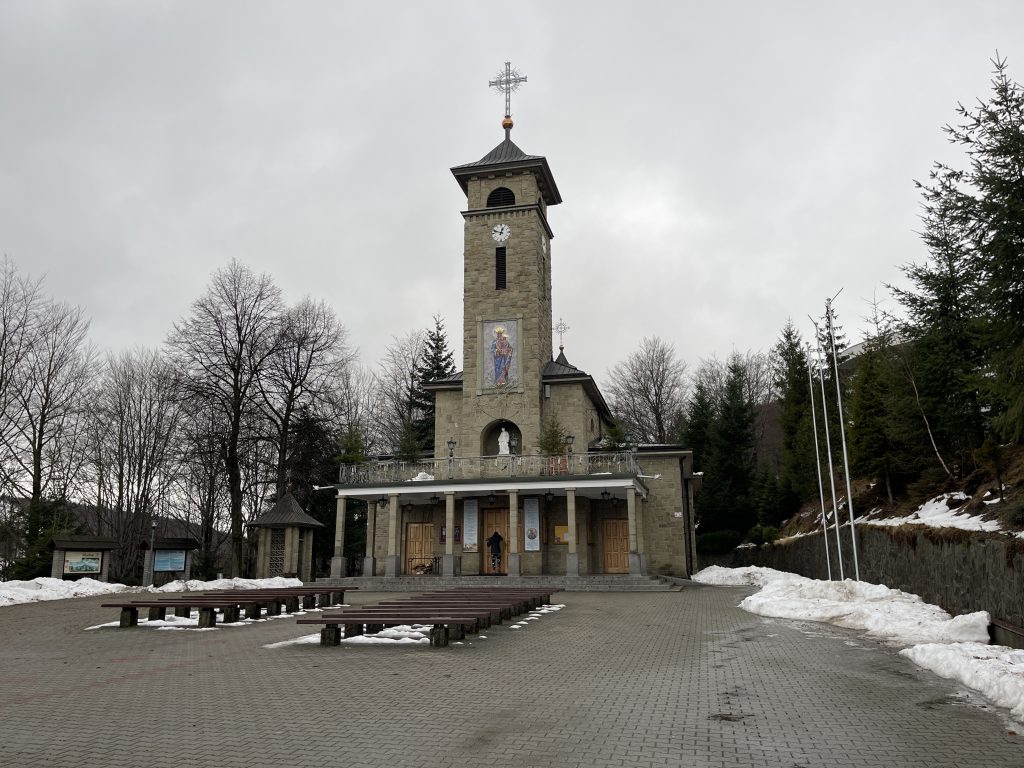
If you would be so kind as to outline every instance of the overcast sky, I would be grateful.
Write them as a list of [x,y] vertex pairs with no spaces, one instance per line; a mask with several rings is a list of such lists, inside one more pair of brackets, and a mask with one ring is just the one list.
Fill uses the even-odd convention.
[[332,303],[367,365],[374,363],[389,340],[443,315],[461,356],[463,194],[448,168],[480,158],[502,140],[503,98],[486,86],[508,58],[529,80],[513,98],[514,141],[528,154],[546,155],[565,202],[551,211],[554,315],[571,326],[564,343],[569,360],[600,379],[647,334],[666,338],[692,367],[708,356],[769,348],[790,315],[805,333],[832,293],[852,341],[873,296],[886,299],[885,283],[901,283],[900,264],[923,259],[914,179],[925,179],[934,160],[962,161],[941,132],[957,104],[988,96],[994,51],[1009,57],[1011,77],[1024,80],[1024,4],[1018,0],[959,2],[514,2],[62,2],[2,0],[0,4],[0,249],[31,275],[45,274],[49,294],[87,309],[95,343],[104,350],[158,344],[204,289],[212,271],[234,258],[271,275],[290,301],[309,294]]

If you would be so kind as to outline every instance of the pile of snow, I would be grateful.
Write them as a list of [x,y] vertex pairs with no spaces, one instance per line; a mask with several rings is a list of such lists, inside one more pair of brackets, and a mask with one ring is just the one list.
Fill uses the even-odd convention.
[[0,607],[24,603],[119,593],[178,592],[241,589],[276,588],[292,586],[302,586],[302,582],[294,578],[245,579],[239,578],[208,581],[174,581],[160,587],[129,587],[123,584],[102,582],[89,578],[68,581],[46,577],[41,577],[28,581],[12,581],[0,582]]
[[180,592],[243,589],[278,588],[303,586],[303,582],[297,578],[274,577],[261,579],[250,579],[242,578],[220,579],[209,581],[185,580],[172,581],[160,587],[150,587],[140,588],[144,591],[163,592]]
[[979,516],[973,515],[965,511],[960,507],[950,508],[948,501],[965,502],[970,498],[964,493],[948,493],[936,497],[926,502],[907,517],[883,518],[873,520],[861,518],[858,522],[874,526],[898,526],[906,524],[919,525],[936,528],[954,528],[971,531],[998,532],[1003,529],[997,520],[986,520]]
[[982,692],[997,705],[1009,709],[1012,717],[1024,723],[1024,651],[975,643],[939,644],[920,644],[899,652],[920,666],[930,669],[943,677],[956,680],[967,686]]
[[103,582],[88,578],[83,578],[73,581],[68,581],[47,577],[41,577],[26,581],[10,581],[0,582],[0,606],[108,594],[120,592],[130,589],[124,585]]
[[757,614],[771,617],[825,622],[862,631],[890,642],[912,646],[899,652],[919,665],[981,692],[998,705],[1010,709],[1013,717],[1024,721],[1024,651],[987,645],[989,617],[985,611],[953,617],[939,607],[923,602],[919,596],[873,584],[848,580],[842,582],[813,580],[798,575],[755,566],[733,569],[711,566],[694,575],[693,580],[705,584],[760,587],[759,591],[741,601],[739,607]]

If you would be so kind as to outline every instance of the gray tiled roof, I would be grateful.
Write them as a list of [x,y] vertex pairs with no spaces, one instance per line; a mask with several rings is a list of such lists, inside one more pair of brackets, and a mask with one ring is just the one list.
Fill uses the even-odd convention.
[[252,524],[256,527],[288,527],[317,528],[324,527],[321,523],[304,512],[299,504],[292,494],[288,492],[281,497],[272,509],[262,515]]
[[541,156],[526,155],[510,138],[506,139],[478,161],[455,166],[452,170],[462,169],[506,163],[533,160],[537,161],[545,159]]
[[427,390],[442,389],[459,389],[462,387],[464,378],[462,370],[444,378],[438,379],[423,383],[423,388]]

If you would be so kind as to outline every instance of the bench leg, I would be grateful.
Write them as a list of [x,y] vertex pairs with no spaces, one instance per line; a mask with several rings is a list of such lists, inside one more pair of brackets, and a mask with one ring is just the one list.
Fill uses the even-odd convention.
[[187,618],[191,617],[191,608],[188,606],[179,606],[174,608],[174,614],[176,617]]
[[203,606],[199,608],[199,628],[205,628],[214,627],[216,624],[216,608]]
[[336,624],[328,624],[321,630],[320,639],[320,645],[325,647],[332,646],[337,646],[340,644],[341,634],[340,626]]
[[373,624],[367,623],[365,626],[365,630],[367,634],[372,634],[380,632],[384,630],[385,626],[383,623],[377,624]]
[[444,647],[448,646],[449,640],[449,631],[447,625],[434,625],[430,632],[430,645],[433,647]]
[[281,614],[282,604],[280,600],[273,600],[268,604],[267,615],[270,616],[277,616]]
[[317,596],[317,607],[321,608],[325,608],[331,605],[331,601],[332,593],[323,593]]
[[302,597],[302,609],[311,609],[316,607],[316,595],[308,595]]
[[230,606],[223,609],[223,623],[234,623],[240,621],[240,610],[238,606]]
[[138,609],[130,607],[121,608],[119,626],[122,628],[134,627],[138,625]]
[[298,612],[299,608],[299,597],[290,597],[286,598],[285,603],[287,613],[293,613]]
[[345,590],[341,590],[333,593],[331,597],[333,604],[338,605],[344,604]]
[[452,640],[457,641],[461,641],[465,640],[466,634],[466,625],[462,624],[456,624],[450,628],[450,635]]
[[346,623],[344,626],[344,636],[347,638],[364,635],[364,628],[362,623]]
[[257,603],[252,604],[245,605],[245,619],[259,619],[261,616],[261,606]]
[[166,607],[154,607],[156,606],[148,608],[148,621],[162,621],[166,619]]

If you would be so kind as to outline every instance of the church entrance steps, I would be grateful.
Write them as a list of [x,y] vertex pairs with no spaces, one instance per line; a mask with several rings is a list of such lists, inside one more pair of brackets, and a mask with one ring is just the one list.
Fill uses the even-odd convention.
[[599,575],[575,577],[553,576],[528,576],[513,578],[502,576],[473,576],[451,577],[429,576],[322,578],[316,580],[316,586],[358,587],[362,591],[411,591],[416,592],[461,586],[466,587],[478,586],[482,587],[511,586],[535,587],[543,585],[550,585],[565,591],[614,592],[645,592],[678,591],[684,588],[676,583],[658,577]]

